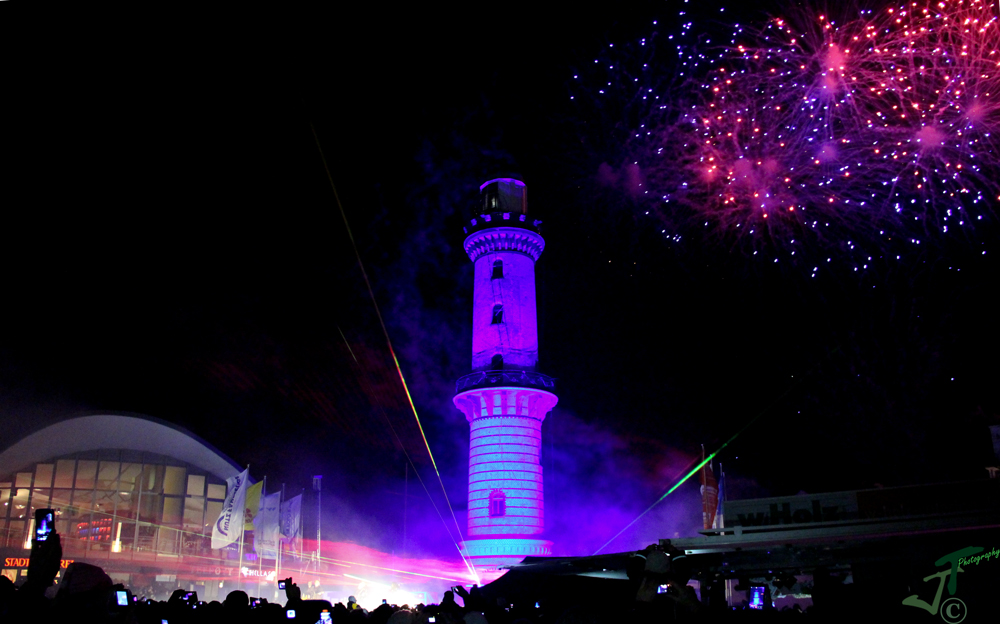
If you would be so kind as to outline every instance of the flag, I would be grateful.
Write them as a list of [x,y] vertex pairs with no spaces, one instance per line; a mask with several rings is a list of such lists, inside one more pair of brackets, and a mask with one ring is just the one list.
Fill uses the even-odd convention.
[[724,490],[725,476],[723,471],[722,473],[722,466],[720,463],[720,473],[718,488],[718,501],[715,519],[715,522],[712,528],[719,529],[724,528],[724,511],[723,507],[724,499]]
[[301,494],[280,504],[280,517],[281,527],[280,534],[283,542],[289,545],[290,550],[296,553],[301,552],[301,508],[302,496]]
[[248,468],[238,475],[227,479],[227,493],[221,513],[213,528],[211,548],[216,549],[223,548],[235,542],[241,538],[243,529],[242,519],[248,485]]
[[247,490],[244,509],[244,530],[255,530],[254,519],[260,508],[263,480],[249,487]]
[[253,521],[254,529],[254,550],[261,558],[270,559],[277,559],[278,540],[280,535],[280,514],[281,492],[262,496],[260,508]]
[[[703,528],[707,530],[713,528],[718,504],[718,488],[711,462],[707,462],[702,468],[700,472],[701,494],[702,494]],[[704,446],[702,449],[704,461]]]

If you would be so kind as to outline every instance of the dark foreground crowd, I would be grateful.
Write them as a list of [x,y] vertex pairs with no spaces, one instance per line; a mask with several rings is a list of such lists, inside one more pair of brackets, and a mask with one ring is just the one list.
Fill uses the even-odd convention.
[[250,598],[244,591],[232,591],[223,602],[200,602],[186,591],[177,589],[167,602],[133,597],[125,587],[113,584],[112,579],[97,566],[76,562],[69,565],[59,585],[54,585],[62,554],[57,534],[48,542],[33,545],[27,580],[18,588],[5,577],[0,577],[0,622],[37,623],[71,622],[75,624],[108,623],[141,624],[204,624],[304,622],[311,624],[341,623],[396,624],[563,624],[702,622],[763,619],[768,621],[817,620],[798,610],[767,610],[732,609],[709,594],[701,597],[669,567],[669,555],[656,551],[647,552],[639,569],[630,570],[631,588],[622,600],[595,599],[585,596],[539,603],[511,604],[504,599],[487,599],[481,589],[473,585],[471,592],[456,586],[462,605],[457,602],[453,591],[446,592],[439,604],[410,606],[384,604],[369,612],[352,600],[334,605],[324,600],[302,600],[299,588],[291,582],[285,586],[286,601],[284,605]]

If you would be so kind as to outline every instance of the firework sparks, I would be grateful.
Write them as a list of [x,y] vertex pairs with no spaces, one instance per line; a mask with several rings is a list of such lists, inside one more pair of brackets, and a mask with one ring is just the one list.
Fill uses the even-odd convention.
[[[677,231],[683,222],[698,224],[753,256],[806,262],[815,276],[822,256],[847,257],[855,270],[867,268],[872,255],[899,257],[900,249],[959,231],[969,234],[976,223],[990,216],[989,201],[1000,196],[997,127],[1000,122],[1000,28],[994,7],[984,0],[955,0],[930,4],[910,3],[871,11],[859,10],[843,19],[806,11],[771,20],[759,27],[731,26],[727,44],[712,46],[705,36],[697,45],[686,41],[676,47],[685,82],[660,95],[655,106],[646,105],[643,120],[628,138],[626,151],[655,213]],[[648,78],[635,91],[646,96],[656,92]],[[607,94],[616,86],[609,80],[602,92]]]

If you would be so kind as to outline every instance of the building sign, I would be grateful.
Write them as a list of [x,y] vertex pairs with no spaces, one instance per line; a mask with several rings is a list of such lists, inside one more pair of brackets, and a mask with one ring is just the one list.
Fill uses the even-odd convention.
[[237,567],[216,565],[205,565],[201,566],[196,566],[191,568],[190,572],[197,577],[204,578],[206,577],[222,579],[231,577],[239,571]]
[[[4,567],[8,567],[27,568],[30,560],[29,558],[21,558],[9,557],[5,559]],[[69,564],[73,563],[76,560],[66,560],[64,559],[60,561],[60,567],[63,569],[67,568]]]
[[268,581],[274,581],[276,578],[276,570],[264,571],[266,570],[257,570],[246,567],[242,567],[240,571],[242,576],[247,577],[256,577]]
[[934,484],[806,495],[745,500],[726,500],[724,506],[725,527],[738,526],[749,527],[898,518],[911,518],[946,513],[1000,513],[1000,479],[971,482]]
[[726,528],[737,525],[746,527],[843,521],[858,518],[858,504],[855,492],[839,492],[812,496],[808,495],[759,499],[726,501],[724,507],[724,520]]

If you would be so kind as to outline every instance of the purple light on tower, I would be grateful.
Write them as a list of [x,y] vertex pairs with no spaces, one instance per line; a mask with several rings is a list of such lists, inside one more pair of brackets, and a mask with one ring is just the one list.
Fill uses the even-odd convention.
[[454,403],[465,415],[471,427],[467,540],[462,545],[483,580],[489,581],[503,574],[499,567],[519,562],[526,556],[551,555],[552,542],[544,539],[544,500],[542,467],[540,463],[542,421],[557,402],[552,378],[537,372],[538,348],[534,265],[545,246],[538,229],[538,223],[527,216],[527,195],[524,183],[513,178],[497,178],[484,183],[480,188],[481,204],[466,230],[465,249],[474,265],[472,373],[457,380]]

